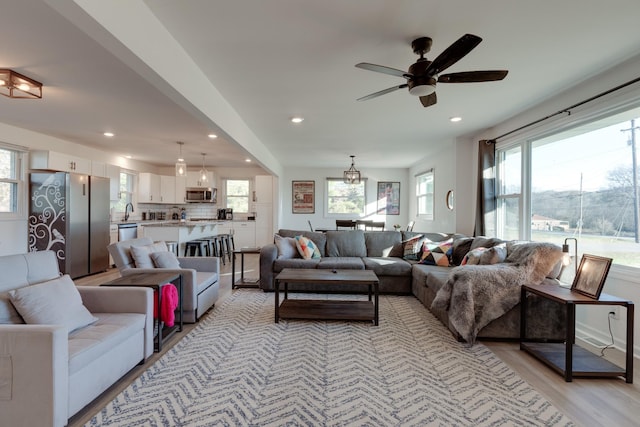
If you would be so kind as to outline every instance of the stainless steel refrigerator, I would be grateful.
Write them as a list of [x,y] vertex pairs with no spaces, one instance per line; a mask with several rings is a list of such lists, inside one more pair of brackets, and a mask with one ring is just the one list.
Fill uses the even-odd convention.
[[79,174],[59,172],[35,172],[30,174],[29,233],[28,251],[53,250],[56,254],[61,272],[68,274],[74,278],[105,271],[108,267],[109,221],[109,179]]

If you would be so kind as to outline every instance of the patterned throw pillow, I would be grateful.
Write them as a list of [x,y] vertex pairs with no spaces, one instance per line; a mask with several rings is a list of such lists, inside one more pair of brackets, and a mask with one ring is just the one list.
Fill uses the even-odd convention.
[[440,242],[424,242],[422,249],[422,254],[420,260],[421,264],[442,266],[446,267],[450,266],[450,257],[452,253],[452,248],[453,242],[451,239]]
[[406,260],[417,260],[424,240],[424,235],[418,235],[413,237],[402,242],[403,246],[403,258]]
[[315,243],[311,240],[301,235],[295,237],[297,249],[301,256],[305,259],[319,258],[321,257],[319,249]]

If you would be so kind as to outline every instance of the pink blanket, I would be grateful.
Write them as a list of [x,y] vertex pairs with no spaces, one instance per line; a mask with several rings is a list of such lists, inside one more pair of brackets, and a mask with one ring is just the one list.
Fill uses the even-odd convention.
[[[161,288],[162,296],[161,294],[160,320],[164,322],[166,326],[171,327],[175,324],[175,310],[178,306],[179,298],[177,289],[172,283],[166,283]],[[154,291],[154,317],[158,317],[157,299],[157,295]]]

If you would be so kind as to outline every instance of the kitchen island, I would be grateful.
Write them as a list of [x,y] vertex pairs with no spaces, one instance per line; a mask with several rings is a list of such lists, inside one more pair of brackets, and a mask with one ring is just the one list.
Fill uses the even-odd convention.
[[170,221],[159,223],[153,223],[145,224],[144,231],[145,237],[149,237],[155,241],[173,241],[177,242],[179,255],[182,256],[185,252],[185,244],[189,241],[213,236],[218,234],[218,226],[227,221],[209,220],[196,221],[188,220],[186,221]]

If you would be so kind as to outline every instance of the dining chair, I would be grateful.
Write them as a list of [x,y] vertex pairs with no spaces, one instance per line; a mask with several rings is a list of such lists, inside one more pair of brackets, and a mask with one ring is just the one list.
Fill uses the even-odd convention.
[[407,231],[412,231],[415,224],[415,221],[410,221],[407,226],[406,232]]
[[341,228],[345,228],[353,230],[356,229],[356,221],[352,220],[340,220],[336,219],[336,230],[338,230]]

